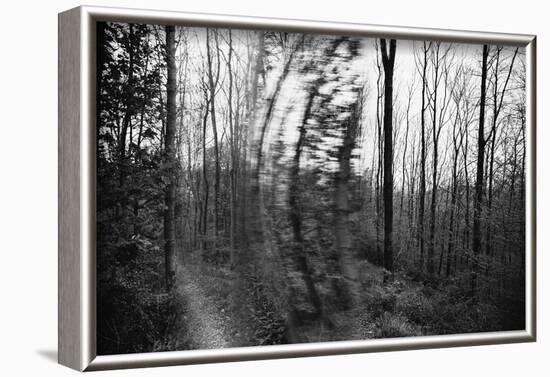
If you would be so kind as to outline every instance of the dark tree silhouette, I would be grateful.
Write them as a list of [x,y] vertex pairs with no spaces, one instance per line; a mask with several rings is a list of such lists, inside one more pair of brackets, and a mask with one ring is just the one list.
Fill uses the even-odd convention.
[[485,132],[484,128],[485,120],[486,84],[487,78],[487,65],[489,50],[489,45],[483,45],[481,73],[479,119],[477,150],[477,169],[475,185],[474,219],[473,224],[472,249],[473,250],[472,273],[471,283],[472,287],[472,292],[475,292],[477,281],[477,275],[479,268],[479,256],[481,249],[481,226],[482,210],[484,191],[484,156],[486,140],[485,139]]
[[392,275],[394,271],[393,242],[393,129],[392,125],[393,107],[393,78],[396,49],[396,40],[390,39],[388,53],[385,39],[380,39],[380,45],[384,70],[384,190],[384,268]]
[[166,86],[167,90],[166,115],[167,113],[165,143],[165,154],[164,161],[166,168],[166,180],[167,184],[165,197],[164,223],[166,286],[168,290],[172,290],[175,282],[175,218],[175,193],[176,189],[175,178],[176,163],[175,154],[176,111],[176,71],[175,56],[176,52],[175,41],[175,26],[166,26],[167,85]]

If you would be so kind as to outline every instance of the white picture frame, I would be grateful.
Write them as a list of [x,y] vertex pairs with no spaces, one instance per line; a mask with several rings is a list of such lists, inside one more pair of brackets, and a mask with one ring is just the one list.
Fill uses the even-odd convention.
[[[80,371],[159,366],[341,354],[526,342],[536,341],[536,109],[536,36],[528,35],[414,28],[233,16],[82,6],[59,14],[59,363]],[[488,43],[526,47],[527,89],[526,229],[526,328],[521,331],[509,331],[490,333],[426,336],[418,337],[250,347],[212,350],[198,350],[99,356],[95,352],[95,120],[95,25],[96,21],[111,21],[217,27],[351,35],[419,40],[436,40],[469,43]]]

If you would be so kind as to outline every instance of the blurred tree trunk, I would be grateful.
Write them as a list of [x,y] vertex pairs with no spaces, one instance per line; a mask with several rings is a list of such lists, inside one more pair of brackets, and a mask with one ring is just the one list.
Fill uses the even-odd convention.
[[[266,99],[265,110],[262,119],[258,119],[257,113],[258,109],[254,102],[254,125],[258,125],[259,136],[254,138],[254,144],[251,149],[253,155],[250,178],[250,193],[249,197],[250,207],[250,220],[248,225],[250,232],[250,239],[258,248],[261,244],[262,249],[268,248],[271,241],[266,233],[269,233],[269,229],[265,225],[261,176],[263,169],[263,153],[265,137],[275,109],[275,105],[280,93],[283,84],[290,70],[290,66],[293,60],[297,47],[293,47],[285,61],[281,75],[276,79],[274,88],[270,96]],[[257,59],[255,69],[256,71],[254,80],[257,84],[258,76],[263,74],[264,70],[264,64],[263,60],[264,50],[264,42],[265,36],[263,32],[259,32],[259,42]]]
[[317,88],[313,88],[309,95],[301,125],[299,127],[299,137],[296,145],[290,173],[289,192],[289,215],[293,233],[293,256],[300,272],[305,283],[309,298],[315,310],[315,316],[323,316],[322,302],[315,286],[307,256],[307,250],[305,249],[304,240],[302,232],[302,222],[299,202],[300,180],[300,163],[307,132],[306,125],[311,113],[311,109],[317,92]]
[[256,168],[255,175],[259,178],[261,174],[264,163],[263,158],[263,149],[266,135],[275,109],[275,105],[280,93],[282,86],[288,75],[293,58],[297,48],[292,47],[292,49],[289,54],[283,67],[283,71],[275,83],[275,87],[271,95],[267,100],[266,108],[266,112],[264,116],[263,121],[260,126],[260,134],[257,147],[256,156]]
[[348,295],[347,299],[349,307],[353,307],[357,304],[361,289],[359,277],[359,272],[357,268],[357,259],[352,244],[349,219],[350,210],[349,199],[349,183],[351,175],[351,163],[352,153],[355,146],[359,126],[361,93],[359,94],[357,102],[352,109],[351,115],[345,124],[343,142],[339,148],[337,157],[339,169],[336,174],[335,207],[335,246],[339,254],[340,268],[346,283]]
[[264,67],[264,53],[265,33],[260,31],[258,34],[258,42],[255,62],[252,74],[251,95],[251,99],[249,109],[249,123],[248,138],[250,141],[249,149],[250,153],[248,168],[249,175],[246,180],[249,180],[248,195],[248,208],[246,226],[248,237],[248,247],[250,251],[260,247],[263,242],[263,233],[262,216],[260,204],[260,187],[259,166],[253,165],[259,161],[254,161],[254,157],[261,154],[261,143],[255,141],[255,128],[257,123],[259,123],[258,110],[258,96],[259,78],[263,71]]

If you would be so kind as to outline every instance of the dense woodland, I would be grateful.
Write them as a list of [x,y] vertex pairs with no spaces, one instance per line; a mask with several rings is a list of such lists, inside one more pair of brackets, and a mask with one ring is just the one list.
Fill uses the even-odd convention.
[[525,328],[525,195],[526,133],[525,120],[525,52],[522,48],[304,34],[113,23],[97,23],[97,260],[98,354],[106,354],[512,330]]

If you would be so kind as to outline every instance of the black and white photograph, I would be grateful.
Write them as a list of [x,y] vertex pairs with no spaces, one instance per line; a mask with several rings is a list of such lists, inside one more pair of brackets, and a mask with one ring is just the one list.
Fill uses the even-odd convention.
[[506,45],[372,37],[101,21],[96,24],[95,83],[95,148],[97,355],[105,355],[498,332],[526,329],[526,221],[528,150],[526,48]]
[[550,127],[546,127],[550,86],[550,22],[541,1],[464,0],[444,3],[439,0],[341,1],[169,0],[62,0],[52,1],[24,0],[4,3],[0,67],[2,128],[0,204],[2,309],[0,313],[0,376],[70,377],[77,373],[100,372],[102,377],[336,377],[492,377],[547,377],[550,327],[544,324],[550,316],[550,252],[550,195],[544,195],[550,184]]

